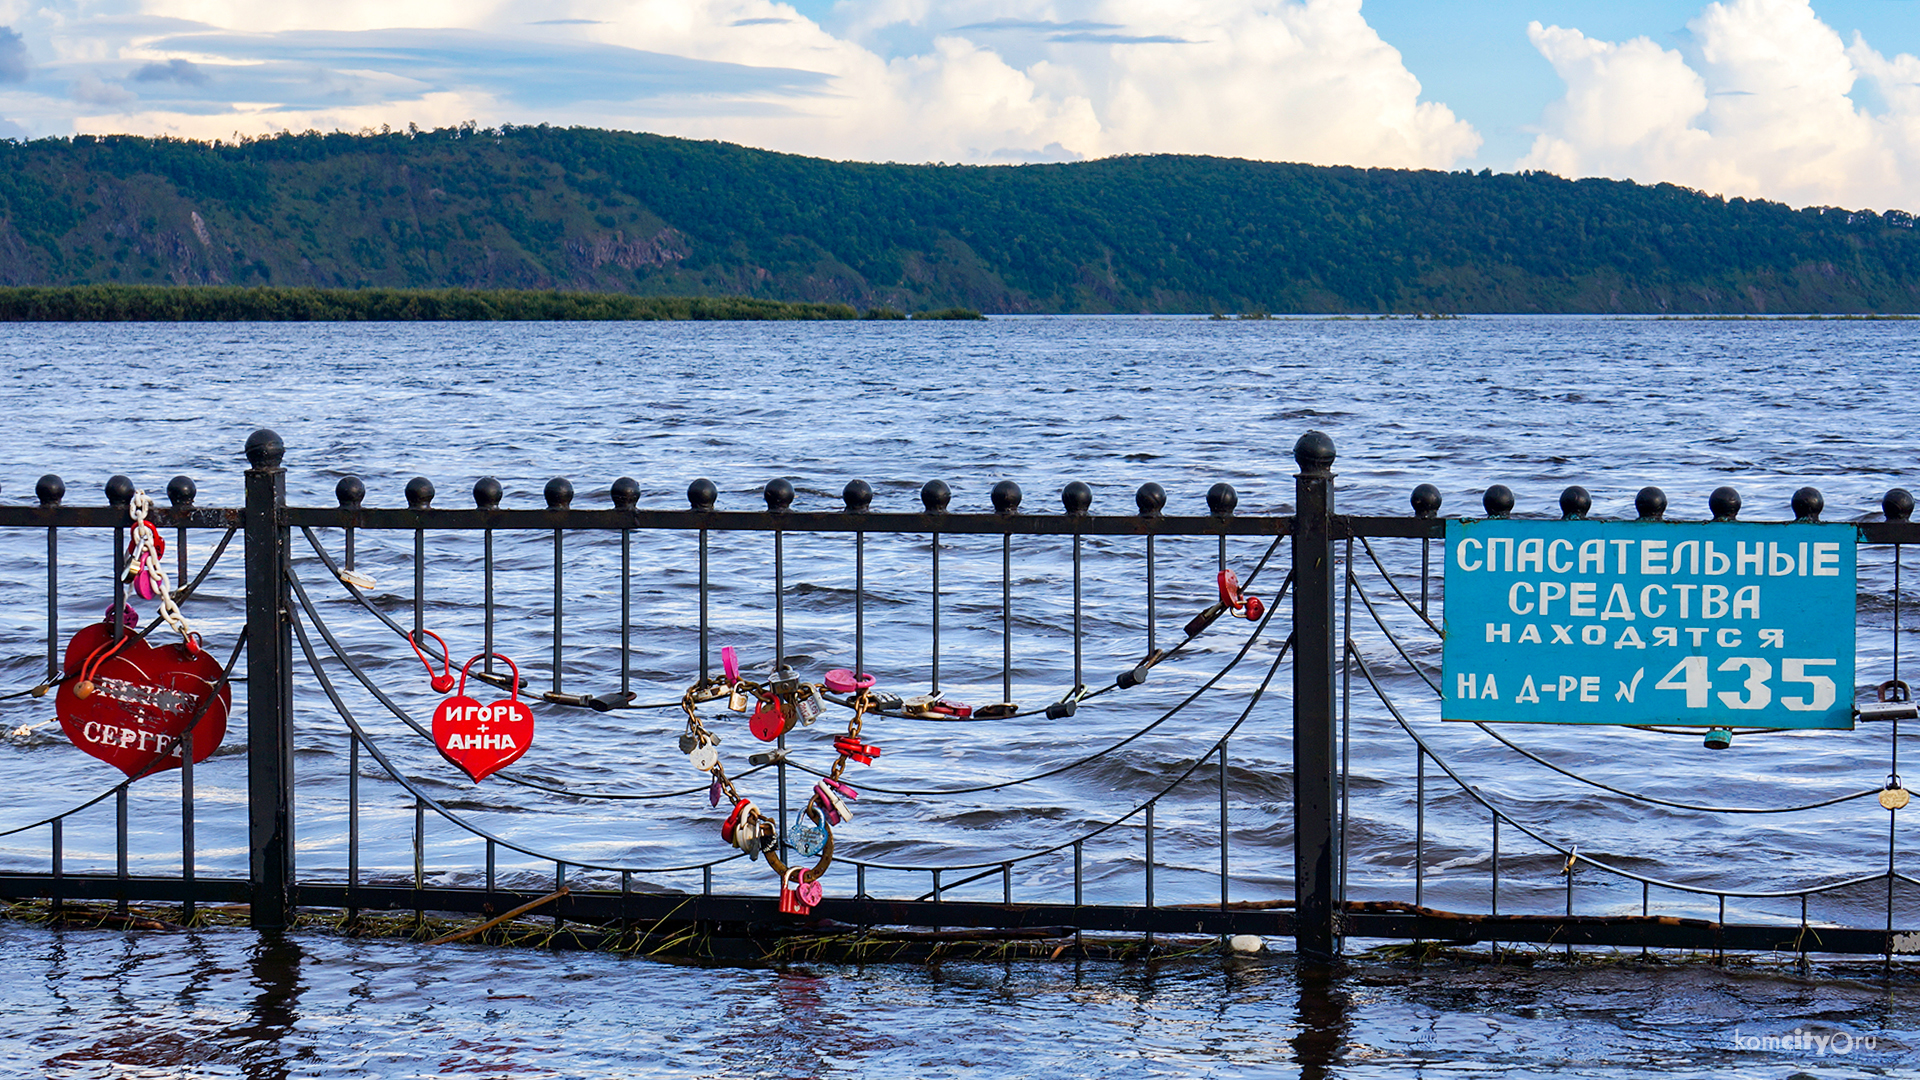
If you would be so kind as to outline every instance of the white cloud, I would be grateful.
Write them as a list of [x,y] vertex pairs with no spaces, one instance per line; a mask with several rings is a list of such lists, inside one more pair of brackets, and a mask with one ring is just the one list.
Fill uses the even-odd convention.
[[[1619,44],[1590,39],[1577,30],[1531,24],[1530,39],[1567,85],[1566,95],[1545,110],[1541,132],[1520,165],[1572,176],[1591,175],[1674,182],[1717,193],[1774,199],[1797,205],[1822,204],[1882,209],[1920,205],[1913,177],[1920,175],[1920,61],[1905,54],[1886,60],[1857,36],[1851,48],[1815,14],[1808,0],[1728,0],[1709,4],[1689,25],[1692,43],[1684,54],[1641,37]],[[1886,110],[1870,113],[1849,96],[1863,77],[1878,89]]]
[[[1049,0],[844,0],[829,28],[774,0],[389,0],[282,0],[143,0],[136,17],[96,15],[127,0],[55,0],[38,27],[61,63],[111,115],[67,116],[76,130],[110,122],[138,130],[205,135],[337,117],[346,124],[432,122],[447,111],[483,122],[597,124],[730,141],[837,158],[914,161],[1058,160],[1133,152],[1178,152],[1343,164],[1448,167],[1477,150],[1480,136],[1442,104],[1420,101],[1420,84],[1363,18],[1358,0],[1283,0],[1255,9],[1237,0],[1082,0],[1065,13]],[[205,80],[152,77],[162,72],[203,72]],[[334,86],[335,100],[302,88]],[[57,124],[51,104],[33,119]]]

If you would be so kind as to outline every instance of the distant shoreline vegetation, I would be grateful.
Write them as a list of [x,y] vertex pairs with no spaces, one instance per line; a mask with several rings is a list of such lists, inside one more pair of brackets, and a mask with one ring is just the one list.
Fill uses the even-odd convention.
[[977,310],[959,308],[905,314],[889,308],[870,308],[863,314],[850,305],[833,303],[797,303],[738,297],[657,297],[554,291],[434,289],[91,285],[63,287],[0,287],[0,322],[136,322],[481,321],[799,321],[924,319],[959,320],[984,318]]

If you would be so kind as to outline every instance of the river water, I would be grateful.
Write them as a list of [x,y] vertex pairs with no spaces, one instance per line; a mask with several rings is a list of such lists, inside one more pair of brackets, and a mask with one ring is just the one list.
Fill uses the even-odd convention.
[[[1210,484],[1232,482],[1244,515],[1290,510],[1293,441],[1311,427],[1335,438],[1342,511],[1404,514],[1414,484],[1436,483],[1449,513],[1476,514],[1486,486],[1509,484],[1523,513],[1551,513],[1564,485],[1586,485],[1599,515],[1630,516],[1636,490],[1659,484],[1675,517],[1705,518],[1707,492],[1733,483],[1751,520],[1784,520],[1795,488],[1820,487],[1829,521],[1866,518],[1890,486],[1920,487],[1920,438],[1909,418],[1920,339],[1910,322],[1609,320],[1578,318],[1245,322],[1114,317],[997,319],[963,324],[14,326],[0,342],[0,500],[28,502],[42,472],[63,475],[73,504],[93,504],[113,471],[157,494],[177,472],[197,479],[200,505],[237,505],[246,433],[269,425],[285,438],[291,501],[330,506],[340,476],[359,475],[374,506],[399,506],[409,476],[432,478],[439,506],[465,506],[478,476],[497,476],[510,506],[538,506],[548,478],[569,476],[580,506],[604,505],[614,476],[638,479],[643,507],[679,507],[692,477],[715,480],[722,509],[756,508],[769,478],[791,479],[798,509],[835,509],[847,479],[870,481],[877,509],[914,509],[926,479],[949,482],[955,510],[983,510],[998,479],[1018,481],[1028,509],[1055,510],[1069,480],[1091,485],[1095,512],[1130,513],[1140,483],[1165,486],[1171,512],[1202,513]],[[0,925],[0,1044],[25,1076],[1197,1075],[1896,1074],[1920,1063],[1910,976],[1866,966],[1576,964],[1544,951],[1522,964],[1405,966],[1362,955],[1330,980],[1297,974],[1286,955],[1157,962],[719,969],[612,957],[352,941],[313,932],[267,943],[239,930],[151,936]],[[468,820],[556,858],[632,871],[635,887],[697,889],[700,876],[662,870],[718,857],[706,798],[630,799],[689,785],[672,712],[540,710],[540,739],[519,768],[569,795],[465,782],[330,661],[325,669],[401,772]],[[1888,821],[1871,799],[1786,815],[1707,814],[1632,803],[1529,763],[1470,728],[1438,724],[1431,696],[1362,613],[1353,633],[1395,697],[1452,767],[1552,836],[1638,873],[1716,890],[1794,889],[1885,869]],[[1228,731],[1278,653],[1272,634],[1176,720],[1084,767],[1001,791],[937,797],[869,793],[839,839],[851,858],[915,868],[998,861],[1093,830],[1159,793]],[[1511,737],[1581,776],[1674,801],[1765,807],[1810,803],[1876,786],[1889,772],[1890,731],[1877,724],[1854,732],[1745,737],[1717,756],[1688,736],[1546,728]],[[568,535],[562,672],[569,690],[604,691],[627,679],[643,703],[674,699],[699,669],[691,537],[636,536],[630,648],[620,651],[617,539]],[[918,792],[1031,776],[1131,735],[1234,660],[1251,627],[1225,621],[1143,687],[1084,708],[1074,725],[898,725],[865,782]],[[1412,899],[1414,754],[1403,731],[1355,691],[1348,894],[1359,899]],[[1232,898],[1287,895],[1285,675],[1230,742]],[[942,689],[976,703],[1000,698],[999,542],[942,538]],[[868,539],[866,667],[903,692],[928,681],[927,537]],[[1017,545],[1014,699],[1044,701],[1072,684],[1071,579],[1064,542]],[[852,661],[848,539],[789,536],[780,633],[805,675]],[[310,672],[298,677],[302,877],[337,880],[345,870],[347,738]],[[1429,766],[1422,883],[1428,905],[1484,911],[1491,885],[1487,815]],[[1086,682],[1103,685],[1144,647],[1139,542],[1087,543]],[[543,687],[552,676],[552,537],[501,535],[496,555],[500,645]],[[0,743],[8,829],[92,798],[117,775],[46,728]],[[1216,772],[1208,765],[1159,804],[1157,901],[1218,899]],[[45,534],[0,535],[0,690],[31,686],[45,663]],[[769,538],[715,536],[715,640],[763,667],[775,634]],[[295,569],[348,653],[422,719],[435,701],[406,646],[356,607],[302,546]],[[245,874],[244,756],[239,725],[196,774],[196,866],[201,874]],[[464,657],[479,650],[482,566],[471,536],[430,538],[424,617]],[[372,880],[410,880],[413,813],[405,793],[363,760],[360,865]],[[178,872],[179,783],[172,773],[133,786],[132,872]],[[1159,549],[1158,634],[1170,637],[1211,591],[1212,543],[1164,540]],[[1507,833],[1500,865],[1502,912],[1561,910],[1563,857]],[[1891,552],[1862,549],[1858,681],[1891,675]],[[62,634],[98,617],[112,553],[101,537],[62,536]],[[1138,903],[1144,883],[1138,820],[1086,844],[1089,899]],[[413,613],[410,535],[359,537],[376,604],[403,621]],[[188,611],[223,657],[240,624],[237,549]],[[480,842],[434,818],[426,834],[431,881],[476,882]],[[112,800],[66,825],[67,869],[113,869]],[[1813,919],[1872,927],[1886,916],[1884,882],[1814,900]],[[1438,648],[1361,557],[1362,578],[1414,658],[1437,664]],[[1599,874],[1577,878],[1579,913],[1639,911],[1639,884]],[[1055,897],[1072,882],[1067,859],[1019,862],[1015,898]],[[0,866],[43,869],[47,831],[0,838]],[[1714,897],[1660,889],[1648,901],[1661,913],[1717,918]],[[502,853],[501,880],[531,889],[552,878],[552,862]],[[1728,919],[1798,919],[1798,901],[1731,899]],[[766,872],[737,861],[714,869],[716,889],[768,893]],[[872,870],[870,892],[917,896],[927,874]],[[1419,544],[1379,547],[1403,587],[1418,583]],[[50,718],[45,699],[0,702],[7,729]],[[1228,555],[1244,576],[1266,545],[1237,539]],[[998,898],[999,874],[953,895]]]

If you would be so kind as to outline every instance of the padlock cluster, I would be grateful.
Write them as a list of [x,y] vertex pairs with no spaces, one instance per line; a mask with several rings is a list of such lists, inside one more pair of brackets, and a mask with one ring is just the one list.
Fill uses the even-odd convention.
[[[833,861],[833,830],[853,815],[849,804],[858,800],[858,791],[842,778],[849,761],[870,765],[883,749],[861,741],[864,718],[886,700],[898,706],[899,698],[874,692],[874,678],[842,669],[827,672],[823,684],[804,683],[788,665],[778,665],[766,683],[743,678],[734,648],[722,648],[723,675],[694,684],[681,699],[687,722],[678,744],[696,770],[710,775],[709,806],[731,801],[731,809],[721,826],[721,838],[753,859],[763,858],[781,877],[781,911],[791,914],[807,914],[822,895],[820,880]],[[823,691],[845,696],[852,713],[845,734],[834,737],[835,763],[816,783],[797,816],[793,839],[804,856],[818,860],[812,868],[786,865],[779,852],[780,827],[737,789],[719,756],[720,735],[708,729],[698,706],[725,699],[728,712],[750,714],[749,729],[761,741],[773,742],[797,727],[810,726],[824,711]],[[750,764],[772,764],[785,760],[785,749],[749,757]]]

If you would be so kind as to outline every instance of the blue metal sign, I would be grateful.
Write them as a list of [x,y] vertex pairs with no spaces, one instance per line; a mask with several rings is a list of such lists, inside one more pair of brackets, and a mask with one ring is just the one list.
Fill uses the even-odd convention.
[[1442,716],[1448,720],[1852,729],[1855,657],[1856,531],[1848,524],[1702,523],[1484,520],[1447,522]]

